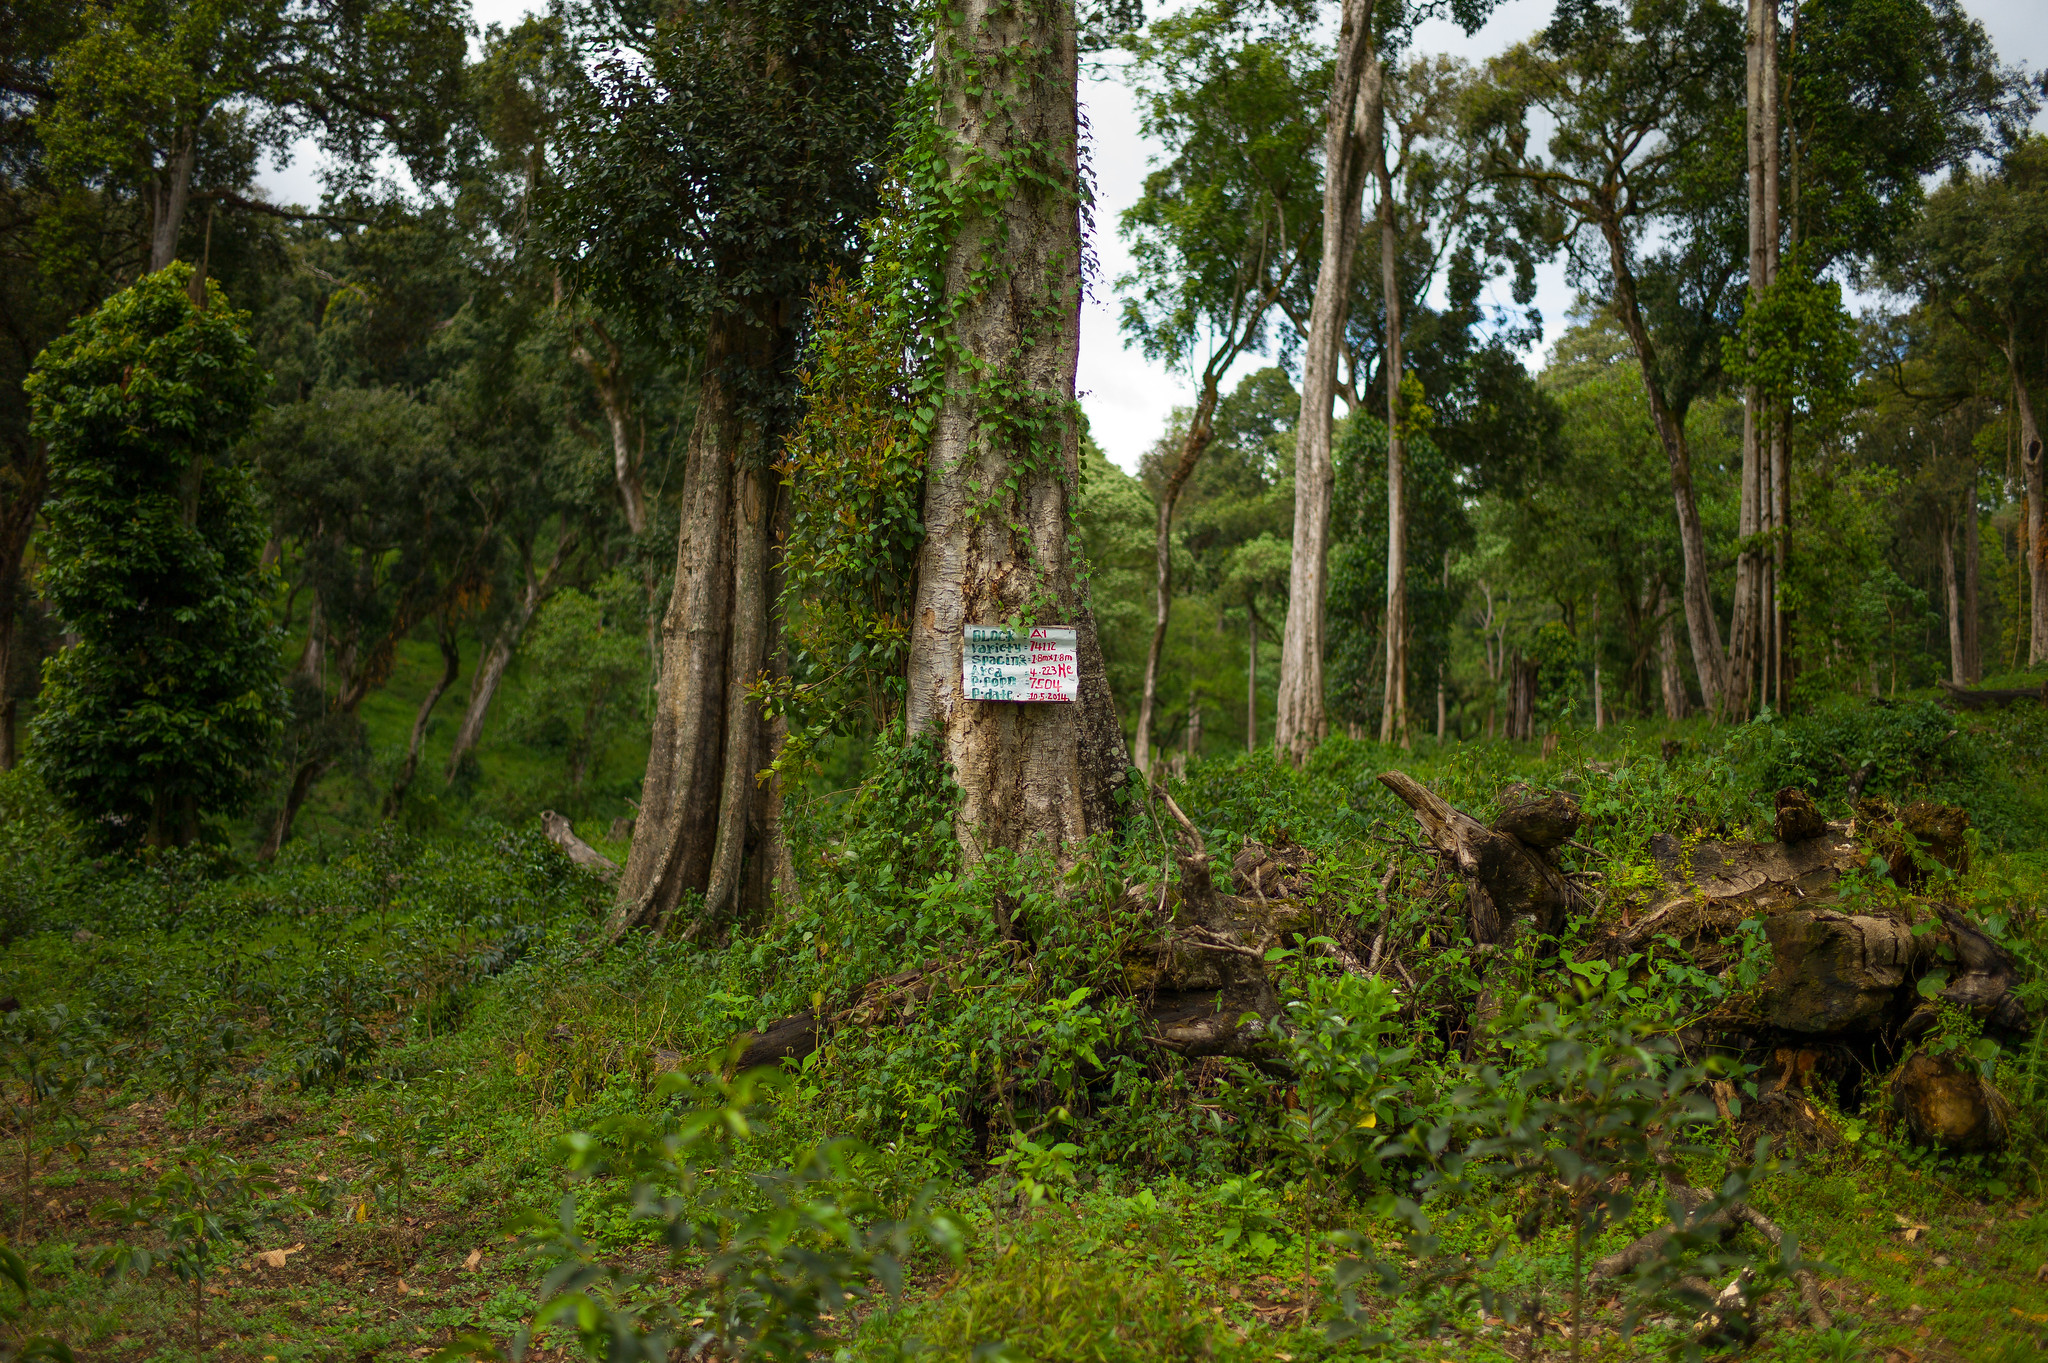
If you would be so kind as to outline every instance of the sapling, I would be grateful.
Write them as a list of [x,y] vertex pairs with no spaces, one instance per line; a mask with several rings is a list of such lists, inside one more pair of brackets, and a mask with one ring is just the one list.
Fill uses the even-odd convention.
[[190,1127],[196,1131],[200,1124],[205,1096],[216,1076],[249,1041],[249,1030],[211,991],[195,990],[184,993],[167,1029],[169,1038],[161,1054],[161,1062],[179,1090],[187,1106]]
[[195,1358],[201,1354],[203,1301],[206,1282],[234,1252],[277,1224],[276,1183],[268,1165],[242,1161],[213,1148],[187,1152],[146,1191],[126,1203],[107,1203],[99,1214],[122,1228],[141,1232],[148,1243],[122,1243],[107,1247],[95,1257],[94,1266],[109,1282],[128,1276],[144,1277],[164,1267],[191,1289],[191,1345]]
[[24,1240],[34,1194],[34,1147],[37,1130],[65,1121],[78,1122],[77,1099],[92,1075],[96,1053],[84,1022],[59,1004],[37,1009],[24,1009],[5,1015],[0,1024],[0,1069],[4,1069],[4,1110],[16,1134],[21,1164],[21,1198],[17,1216],[16,1240]]
[[19,1306],[0,1295],[0,1359],[12,1363],[75,1363],[75,1356],[69,1347],[60,1341],[43,1335],[25,1336],[21,1333],[30,1302],[30,1277],[28,1265],[17,1252],[0,1244],[0,1276],[15,1288],[20,1300]]

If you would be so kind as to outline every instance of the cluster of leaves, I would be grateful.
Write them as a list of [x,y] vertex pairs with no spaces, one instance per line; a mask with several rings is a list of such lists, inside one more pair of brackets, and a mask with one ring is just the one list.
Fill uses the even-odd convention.
[[[905,1262],[922,1242],[957,1255],[962,1245],[961,1226],[920,1191],[901,1207],[887,1207],[873,1190],[874,1152],[850,1138],[827,1139],[782,1167],[758,1167],[748,1148],[764,1116],[759,1094],[774,1078],[758,1071],[721,1084],[665,1075],[655,1093],[657,1116],[621,1116],[561,1140],[558,1154],[570,1177],[589,1191],[565,1196],[556,1217],[535,1213],[527,1219],[526,1249],[553,1263],[541,1285],[539,1311],[513,1342],[512,1357],[522,1357],[533,1338],[551,1327],[570,1329],[583,1355],[616,1363],[666,1363],[677,1349],[747,1360],[803,1360],[838,1342],[829,1323],[855,1303],[899,1294]],[[627,1267],[583,1230],[615,1209],[623,1211],[629,1239],[664,1252],[660,1268]],[[502,1358],[495,1341],[471,1335],[441,1357]],[[692,1273],[699,1285],[681,1301],[656,1287],[678,1270]]]

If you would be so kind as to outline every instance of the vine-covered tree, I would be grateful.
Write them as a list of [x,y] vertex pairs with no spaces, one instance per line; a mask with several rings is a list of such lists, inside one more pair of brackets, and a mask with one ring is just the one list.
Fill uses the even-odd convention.
[[227,457],[254,417],[266,379],[245,332],[246,317],[230,310],[217,284],[206,288],[204,306],[194,305],[191,267],[176,266],[149,276],[112,298],[50,346],[28,383],[36,436],[48,446],[51,476],[45,591],[77,640],[48,664],[42,703],[34,723],[34,765],[48,787],[109,844],[184,847],[199,836],[204,818],[240,809],[269,761],[282,710],[275,637],[263,601],[262,528],[245,471]]
[[[1042,844],[1068,851],[1090,834],[1112,827],[1128,761],[1074,553],[1076,500],[1080,492],[1080,431],[1074,397],[1083,263],[1076,19],[1071,0],[970,1],[942,12],[935,39],[936,137],[920,149],[918,173],[933,177],[918,207],[933,214],[940,318],[933,367],[939,390],[924,502],[925,527],[911,635],[907,720],[912,736],[938,729],[964,798],[956,829],[969,861],[990,849]],[[967,625],[1070,624],[1077,630],[1077,704],[965,700],[962,670]]]

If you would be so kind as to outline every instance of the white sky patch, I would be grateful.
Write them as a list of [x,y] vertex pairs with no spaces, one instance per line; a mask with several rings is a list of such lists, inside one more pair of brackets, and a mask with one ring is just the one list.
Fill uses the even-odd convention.
[[[1193,383],[1187,374],[1170,370],[1123,344],[1113,283],[1132,263],[1115,231],[1119,216],[1138,199],[1151,162],[1164,148],[1139,135],[1136,105],[1112,66],[1104,65],[1094,80],[1084,79],[1080,96],[1089,123],[1096,194],[1094,248],[1100,268],[1082,312],[1079,388],[1093,436],[1115,464],[1134,472],[1142,455],[1162,433],[1173,408],[1193,401]],[[1417,28],[1413,52],[1450,53],[1475,63],[1535,34],[1549,22],[1555,0],[1503,0],[1487,24],[1470,37],[1448,20],[1431,20]],[[2000,59],[2037,72],[2048,65],[2048,11],[2039,0],[1964,0],[1964,9],[1984,23]],[[1538,267],[1535,305],[1545,322],[1545,337],[1523,356],[1532,367],[1540,364],[1574,300],[1561,257]],[[321,191],[317,153],[308,139],[299,145],[289,166],[259,175],[260,184],[277,203],[317,204]],[[534,7],[523,0],[476,0],[472,10],[480,28],[494,22],[508,28]],[[1224,386],[1272,361],[1265,355],[1249,355],[1235,365]],[[1502,308],[1511,303],[1505,280],[1494,282],[1488,301]],[[1146,10],[1153,15],[1180,7],[1153,1]],[[2035,126],[2048,125],[2048,113]]]

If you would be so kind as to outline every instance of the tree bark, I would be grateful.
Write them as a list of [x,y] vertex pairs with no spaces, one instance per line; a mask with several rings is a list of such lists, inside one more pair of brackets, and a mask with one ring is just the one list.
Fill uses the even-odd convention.
[[2048,504],[2048,470],[2044,470],[2044,448],[2028,388],[2020,373],[2018,344],[2015,340],[2006,351],[2021,425],[2022,468],[2025,486],[2029,576],[2032,602],[2029,653],[2029,666],[2048,660]]
[[1295,507],[1288,610],[1283,633],[1276,717],[1275,745],[1298,764],[1328,732],[1323,689],[1323,645],[1329,529],[1334,476],[1331,452],[1332,423],[1355,252],[1361,226],[1362,192],[1369,157],[1358,132],[1367,121],[1360,107],[1366,71],[1373,62],[1373,0],[1344,0],[1326,128],[1322,256],[1303,359],[1302,402],[1297,431]]
[[[674,585],[663,625],[663,658],[651,744],[634,836],[609,932],[614,938],[633,925],[667,927],[686,891],[708,890],[717,850],[722,796],[731,783],[725,779],[726,737],[733,723],[728,685],[742,682],[733,668],[759,653],[736,652],[732,629],[737,566],[734,507],[736,472],[761,461],[763,434],[744,402],[748,373],[767,374],[780,347],[780,330],[732,312],[713,319],[708,331],[705,370],[685,468]],[[742,507],[739,523],[764,534],[766,509],[757,504],[751,526]],[[765,558],[748,551],[745,568],[765,570]],[[751,605],[763,600],[758,585],[750,583],[743,596]],[[756,606],[752,628],[759,628],[763,611]],[[740,766],[751,754],[733,754]]]
[[197,129],[188,127],[179,131],[176,143],[158,174],[150,202],[152,221],[150,274],[162,270],[176,259],[179,230],[189,199],[191,179],[196,167]]
[[725,757],[712,864],[701,913],[685,936],[695,937],[726,922],[739,907],[741,876],[746,863],[749,833],[756,845],[765,829],[758,808],[758,773],[766,764],[761,707],[747,695],[747,688],[757,680],[765,663],[769,613],[768,570],[772,494],[764,465],[749,465],[740,471],[733,515],[735,553],[733,614],[727,665]]
[[1158,501],[1155,536],[1155,622],[1149,646],[1132,760],[1135,767],[1149,779],[1152,722],[1156,701],[1158,676],[1168,624],[1171,599],[1171,519],[1179,496],[1213,434],[1212,420],[1218,393],[1218,371],[1211,365],[1205,372],[1195,408],[1182,441],[1181,452]]
[[430,718],[440,699],[456,680],[460,667],[460,637],[453,621],[445,610],[438,628],[438,643],[444,666],[441,674],[418,708],[409,738],[407,754],[400,772],[386,798],[384,812],[386,818],[396,817],[415,777],[426,731]]
[[1967,684],[1964,654],[1961,588],[1956,560],[1955,543],[1957,529],[1954,514],[1944,508],[1939,518],[1941,568],[1947,619],[1951,680],[1958,686]]
[[1405,503],[1405,444],[1401,433],[1402,305],[1399,283],[1399,243],[1385,134],[1385,60],[1375,55],[1366,73],[1363,101],[1368,115],[1364,134],[1379,195],[1378,213],[1385,334],[1385,370],[1387,443],[1388,547],[1386,574],[1383,710],[1379,741],[1410,747],[1407,720],[1408,637],[1405,582],[1408,515]]
[[1692,482],[1689,446],[1682,422],[1668,405],[1657,379],[1656,352],[1641,315],[1636,286],[1619,221],[1610,214],[1600,223],[1608,244],[1614,284],[1614,310],[1629,337],[1638,360],[1655,427],[1666,452],[1682,550],[1684,611],[1704,705],[1718,716],[1722,711],[1728,690],[1718,622],[1711,605],[1703,526],[1699,516]]
[[[1074,388],[1078,349],[1082,259],[1075,19],[1070,0],[966,0],[940,24],[933,53],[950,174],[961,190],[961,214],[943,266],[943,390],[929,460],[908,676],[907,727],[912,736],[936,729],[964,799],[955,827],[969,866],[991,849],[1044,845],[1069,858],[1088,835],[1113,826],[1116,790],[1128,771],[1091,614],[1077,586],[1071,544],[1080,455]],[[962,695],[962,652],[965,626],[1013,621],[1075,625],[1078,650],[1077,704],[968,701]],[[1011,179],[999,195],[981,182],[998,168]]]
[[1505,736],[1512,741],[1529,741],[1535,738],[1535,706],[1539,675],[1539,664],[1534,660],[1516,656],[1509,668],[1509,705]]
[[[1746,710],[1750,684],[1758,674],[1765,612],[1763,597],[1764,555],[1760,539],[1768,519],[1765,443],[1769,439],[1764,395],[1753,381],[1745,387],[1744,398],[1737,560],[1728,644],[1728,708],[1731,714]],[[1766,106],[1775,107],[1774,84],[1767,49],[1773,41],[1767,14],[1778,0],[1748,0],[1746,22],[1746,107],[1745,114],[1748,229],[1748,296],[1752,308],[1759,304],[1772,279],[1766,204],[1768,147],[1776,142]]]

